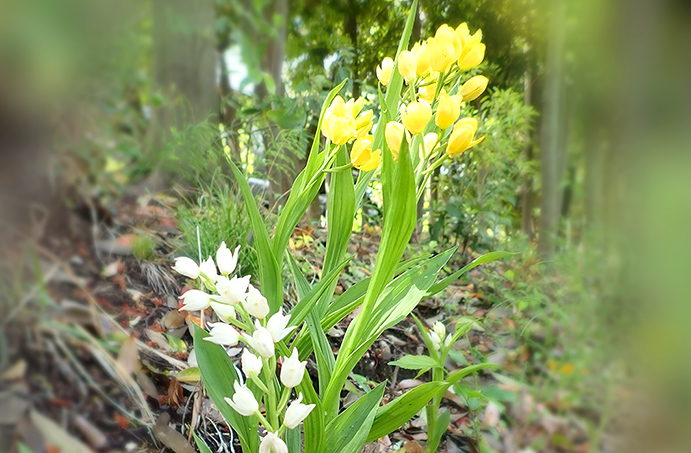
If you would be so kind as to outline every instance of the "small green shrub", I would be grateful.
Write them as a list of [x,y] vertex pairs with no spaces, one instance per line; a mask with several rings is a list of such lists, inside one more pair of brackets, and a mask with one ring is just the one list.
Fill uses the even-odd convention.
[[250,224],[242,197],[236,193],[226,177],[216,175],[208,185],[200,184],[199,189],[193,197],[185,198],[178,210],[178,226],[182,234],[182,244],[179,250],[179,254],[187,256],[197,256],[200,249],[202,260],[215,254],[219,244],[224,241],[231,246],[241,245],[244,252],[240,255],[239,268],[245,274],[255,275],[257,271],[256,260],[256,254],[251,246]]

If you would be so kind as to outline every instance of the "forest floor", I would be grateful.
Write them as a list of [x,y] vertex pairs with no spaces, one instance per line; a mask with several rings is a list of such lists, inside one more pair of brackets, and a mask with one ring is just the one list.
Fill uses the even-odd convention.
[[[190,328],[195,319],[177,309],[185,281],[170,270],[180,232],[176,226],[175,198],[143,196],[126,198],[107,207],[94,204],[50,218],[25,264],[35,280],[21,287],[21,294],[5,335],[10,338],[9,359],[0,364],[0,439],[0,451],[8,451],[20,441],[34,453],[127,452],[194,452],[191,428],[201,435],[213,451],[240,452],[229,429],[201,387],[196,373],[185,370],[194,365]],[[472,272],[443,293],[422,302],[414,313],[430,326],[437,320],[452,320],[463,315],[480,321],[457,345],[447,366],[451,370],[484,360],[500,364],[495,372],[483,372],[464,381],[464,385],[481,393],[474,398],[448,392],[441,405],[451,410],[451,422],[439,451],[449,453],[486,451],[509,452],[592,452],[590,422],[598,423],[599,415],[584,413],[583,406],[573,403],[573,390],[557,385],[580,371],[571,364],[543,360],[522,337],[526,326],[525,317],[509,304],[494,305],[490,294],[512,292],[513,283],[500,262]],[[410,319],[385,332],[361,360],[343,397],[346,405],[375,382],[387,381],[386,400],[418,385],[428,377],[387,364],[405,354],[426,353],[416,325]],[[378,231],[367,228],[357,234],[349,253],[357,257],[340,278],[340,291],[369,273],[378,247]],[[392,452],[404,446],[407,453],[422,451],[426,438],[424,417],[418,416],[395,432],[366,448],[368,452]],[[324,239],[326,233],[316,226],[302,225],[291,240],[291,247],[307,273],[320,269],[316,245]],[[155,254],[146,260],[134,258],[135,239],[144,232],[155,239]],[[352,315],[328,333],[335,354]],[[471,251],[456,254],[449,267],[456,270],[476,257]],[[545,381],[557,383],[555,391],[544,393],[535,387]],[[230,349],[229,354],[239,359],[240,349]],[[516,271],[529,276],[530,265]]]

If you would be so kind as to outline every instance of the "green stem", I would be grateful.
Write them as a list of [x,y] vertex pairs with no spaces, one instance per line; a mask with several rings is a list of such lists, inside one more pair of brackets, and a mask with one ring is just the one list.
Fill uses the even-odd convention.
[[271,420],[275,427],[279,425],[278,417],[277,404],[275,387],[272,381],[275,376],[275,363],[276,365],[275,357],[269,358],[271,359],[262,358],[264,380],[267,390],[268,404],[265,404],[265,408],[267,415]]
[[258,386],[262,391],[265,395],[269,393],[269,389],[267,387],[258,376],[254,376],[252,377],[251,378],[252,382]]
[[274,428],[273,427],[269,422],[261,413],[258,409],[255,413],[258,417],[262,425],[269,431],[274,432]]
[[436,160],[431,166],[424,171],[423,170],[423,175],[426,175],[431,173],[437,168],[446,160],[449,159],[448,154],[444,153],[441,157]]
[[283,390],[277,409],[277,413],[282,413],[285,408],[286,408],[291,392],[292,389],[288,387],[284,387]]
[[236,312],[238,312],[243,320],[245,325],[245,329],[246,333],[251,334],[254,330],[254,326],[252,322],[249,314],[242,305],[243,304],[239,303],[235,305],[236,309]]
[[[438,414],[441,401],[443,397],[443,394],[439,393],[434,396],[431,405],[426,406],[427,424],[427,429],[428,439],[432,440],[432,436],[434,436],[437,430]],[[437,382],[441,382],[443,379],[443,369],[438,367],[432,368],[432,381]],[[430,445],[428,447],[427,453],[435,453],[438,445]],[[438,439],[434,438],[435,443],[438,443]]]
[[331,168],[332,169],[325,169],[324,172],[329,173],[334,173],[346,170],[353,168],[353,164],[349,162],[349,164]]
[[251,329],[247,324],[234,318],[224,318],[224,320],[235,327],[242,330],[248,333]]

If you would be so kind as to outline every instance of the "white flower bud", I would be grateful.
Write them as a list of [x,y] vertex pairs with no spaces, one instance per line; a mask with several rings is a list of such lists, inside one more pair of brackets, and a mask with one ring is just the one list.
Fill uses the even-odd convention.
[[209,337],[205,337],[204,340],[217,344],[227,346],[234,346],[238,344],[239,338],[239,333],[230,325],[220,322],[208,323],[211,328]]
[[244,349],[241,359],[242,370],[247,377],[257,377],[261,371],[263,363],[261,359],[249,351],[249,349]]
[[234,383],[235,392],[232,398],[224,397],[225,401],[238,413],[244,416],[250,416],[259,410],[259,405],[253,394],[245,384],[241,384],[236,380]]
[[297,328],[296,326],[286,327],[292,315],[282,315],[282,309],[270,317],[267,323],[267,329],[271,334],[275,343],[281,340],[292,331]]
[[249,285],[250,277],[249,275],[241,278],[235,277],[231,279],[221,276],[216,277],[216,290],[220,296],[220,299],[215,299],[219,302],[233,305],[245,300],[247,296],[247,289]]
[[270,310],[267,300],[259,291],[251,285],[249,285],[249,291],[247,297],[243,302],[243,305],[249,314],[258,319],[264,319]]
[[210,304],[211,300],[211,296],[203,291],[197,290],[188,290],[178,298],[183,300],[183,305],[179,310],[193,311],[202,310],[208,308]]
[[259,449],[259,453],[288,453],[288,448],[284,441],[280,439],[277,435],[271,432],[267,432],[266,436],[261,441]]
[[240,246],[237,246],[234,252],[231,252],[223,241],[216,254],[216,263],[221,274],[225,276],[232,274],[235,269],[237,265],[238,258]]
[[191,279],[196,279],[199,277],[200,269],[196,262],[189,258],[185,257],[179,257],[175,259],[175,264],[172,269],[177,272]]
[[437,334],[440,339],[444,339],[446,336],[446,331],[445,327],[441,322],[437,321],[433,326],[433,331]]
[[236,319],[236,314],[235,310],[232,305],[229,305],[213,301],[209,304],[219,318],[225,321],[232,319]]
[[255,325],[256,329],[251,337],[247,333],[242,333],[246,343],[260,355],[265,358],[269,358],[274,356],[275,352],[273,339],[269,331],[260,325],[258,321],[255,321]]
[[300,384],[303,378],[307,361],[300,362],[297,348],[293,348],[293,351],[290,357],[283,357],[283,361],[280,376],[281,381],[287,388],[293,388]]
[[199,267],[202,274],[209,278],[210,280],[214,281],[218,275],[217,271],[216,266],[210,255],[208,259],[202,262]]
[[432,331],[429,334],[434,349],[439,350],[441,345],[442,341],[436,332]]
[[292,430],[299,425],[306,418],[316,405],[314,404],[306,405],[301,403],[303,397],[302,393],[300,393],[297,400],[293,401],[288,407],[285,413],[284,422],[285,426]]

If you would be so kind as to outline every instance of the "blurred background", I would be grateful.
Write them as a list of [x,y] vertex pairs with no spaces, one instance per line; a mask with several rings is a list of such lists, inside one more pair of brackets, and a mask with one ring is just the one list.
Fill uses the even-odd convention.
[[[485,62],[476,70],[490,78],[488,91],[463,111],[478,118],[485,142],[438,169],[418,208],[419,224],[411,251],[436,252],[458,244],[460,262],[492,249],[520,252],[515,258],[471,276],[467,295],[437,304],[446,315],[467,314],[472,303],[501,316],[487,320],[487,330],[513,339],[496,347],[512,382],[501,388],[514,393],[501,401],[501,421],[472,428],[485,434],[490,451],[689,451],[691,387],[691,277],[691,3],[679,0],[421,0],[417,8],[412,42],[431,36],[442,23],[482,30],[487,48]],[[198,226],[204,230],[201,247],[205,257],[223,240],[251,246],[247,217],[229,171],[228,158],[245,170],[270,219],[280,208],[305,161],[323,100],[330,89],[346,78],[345,94],[376,106],[378,85],[374,70],[385,56],[393,57],[411,4],[409,0],[142,0],[99,1],[1,0],[0,5],[0,246],[3,270],[0,281],[0,382],[4,386],[0,414],[0,451],[28,438],[18,427],[28,420],[37,425],[36,407],[83,441],[89,437],[68,417],[81,403],[66,403],[69,411],[55,410],[56,400],[89,396],[54,396],[42,379],[69,375],[70,352],[51,351],[54,339],[68,331],[87,344],[90,337],[75,333],[73,308],[64,301],[85,300],[95,294],[93,279],[111,284],[119,275],[129,290],[133,279],[160,295],[177,295],[178,283],[167,272],[171,256],[196,256]],[[380,194],[376,177],[355,223],[358,231],[375,237],[381,220]],[[319,247],[324,207],[316,202],[291,248]],[[89,421],[107,433],[112,426],[134,430],[137,452],[153,423],[141,408],[138,423]],[[110,300],[109,312],[119,321],[124,309]],[[486,401],[470,412],[482,421]],[[252,254],[248,252],[244,269],[255,269]],[[89,371],[72,379],[86,383]]]

